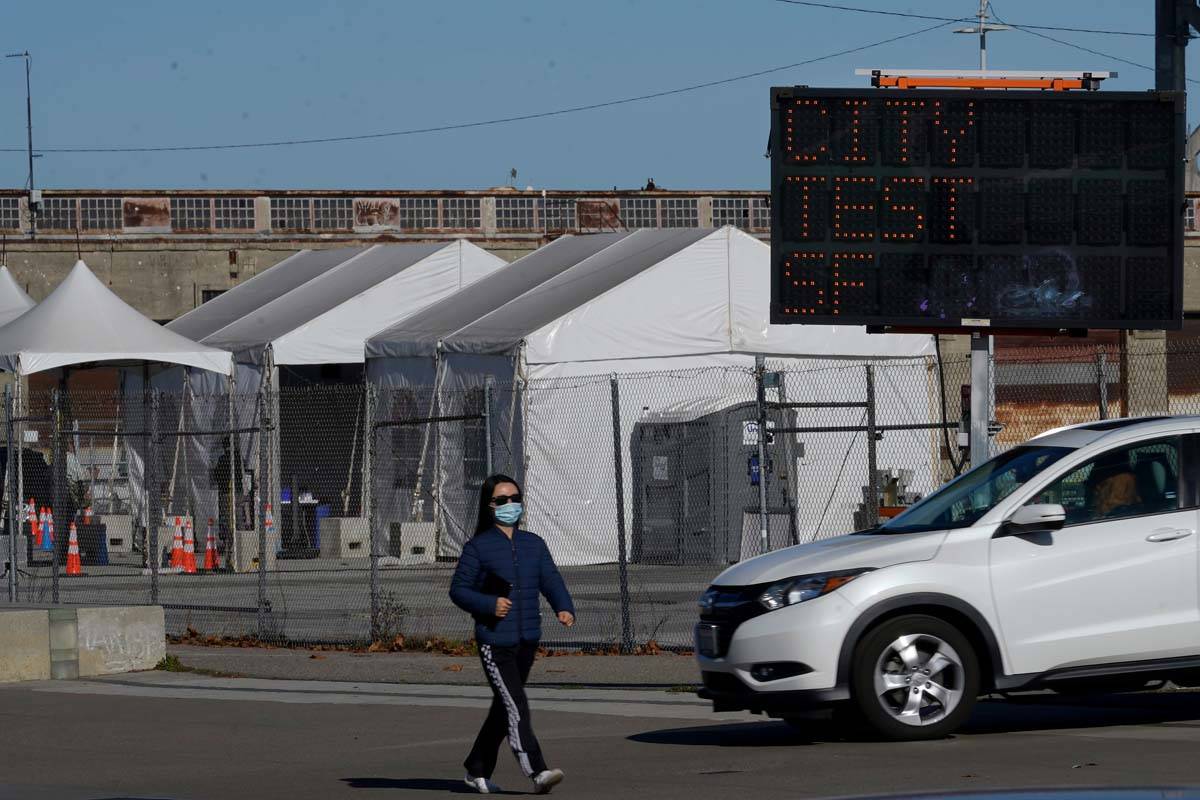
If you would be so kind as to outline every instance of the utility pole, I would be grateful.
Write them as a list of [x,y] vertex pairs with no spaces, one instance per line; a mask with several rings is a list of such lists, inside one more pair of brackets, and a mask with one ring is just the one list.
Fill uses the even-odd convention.
[[34,168],[33,140],[32,133],[31,88],[31,54],[27,51],[19,53],[7,54],[5,58],[21,58],[25,59],[26,85],[28,175],[28,203],[30,219],[30,232],[31,238],[36,237],[36,206],[40,204],[35,199]]
[[977,26],[966,28],[956,29],[953,33],[978,35],[980,48],[980,70],[984,72],[987,68],[987,50],[986,37],[988,32],[1012,30],[1009,25],[987,23],[989,0],[980,0],[977,16],[979,21]]
[[1185,49],[1191,36],[1191,29],[1200,30],[1200,9],[1195,0],[1155,0],[1155,28],[1156,36],[1155,67],[1156,79],[1155,88],[1161,91],[1186,91]]
[[[979,466],[990,457],[990,442],[989,427],[993,394],[991,367],[991,358],[994,348],[994,337],[980,333],[971,335],[971,373],[970,382],[971,390],[970,413],[971,425],[969,433],[971,467]],[[979,35],[979,67],[981,74],[987,71],[987,32],[1010,30],[1010,26],[988,22],[988,0],[979,0],[978,23],[975,27],[956,29],[954,33]]]

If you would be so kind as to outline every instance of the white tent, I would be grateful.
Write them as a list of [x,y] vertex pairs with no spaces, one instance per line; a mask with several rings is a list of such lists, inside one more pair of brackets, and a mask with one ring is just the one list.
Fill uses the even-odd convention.
[[364,344],[367,337],[438,301],[504,265],[506,261],[464,240],[443,244],[380,245],[346,251],[341,262],[200,339],[204,343],[233,350],[239,363],[262,364],[269,355],[274,365],[350,364],[364,362]]
[[0,267],[0,326],[6,325],[36,305],[35,301],[19,286],[7,267]]
[[277,298],[326,272],[366,249],[366,247],[298,251],[276,264],[168,323],[167,328],[194,340],[199,341]]
[[[391,244],[303,252],[288,259],[173,322],[169,327],[190,332],[204,343],[234,352],[237,400],[233,405],[235,427],[247,429],[257,425],[258,399],[268,398],[274,421],[266,496],[281,504],[280,489],[295,479],[321,503],[335,507],[334,516],[361,514],[360,476],[364,450],[361,420],[363,394],[359,389],[340,391],[337,382],[361,370],[366,337],[446,297],[507,263],[464,239],[447,243]],[[196,440],[189,457],[195,464],[208,465],[223,442]],[[241,458],[249,471],[257,471],[257,449],[253,436],[240,437]],[[215,507],[215,493],[201,486],[198,506],[205,511]],[[216,388],[194,374],[190,379],[192,392],[208,393]],[[286,387],[290,379],[308,388]]]
[[[158,325],[121,300],[80,260],[47,298],[0,329],[0,367],[21,377],[40,372],[83,365],[177,365],[228,377],[232,370],[232,358],[229,352],[202,345]],[[139,456],[131,459],[131,491],[143,525],[146,521],[143,461]],[[137,414],[140,418],[138,428],[146,423],[146,410],[143,406]],[[127,439],[124,445],[134,455]],[[18,393],[22,385],[19,379],[16,384]]]
[[182,365],[227,375],[232,371],[232,359],[228,352],[202,345],[158,325],[124,302],[95,276],[82,261],[78,261],[63,281],[45,300],[0,329],[0,367],[22,376],[77,364],[146,362]]
[[[373,340],[374,351],[388,355],[369,365],[368,374],[384,387],[418,386],[434,373],[441,416],[462,412],[449,407],[442,393],[460,394],[474,388],[523,382],[523,414],[510,421],[516,431],[530,493],[528,525],[546,538],[563,563],[593,563],[616,560],[615,523],[583,531],[578,521],[613,504],[612,426],[595,422],[610,417],[608,375],[635,377],[638,373],[719,368],[667,394],[648,377],[639,395],[629,388],[621,395],[622,434],[626,437],[641,416],[695,396],[754,398],[750,369],[759,355],[833,369],[854,367],[853,376],[838,383],[839,400],[862,399],[863,360],[919,358],[935,353],[930,336],[869,334],[859,326],[776,326],[768,323],[770,256],[768,246],[734,227],[715,230],[642,230],[621,237],[517,297],[454,331],[387,346]],[[455,554],[470,523],[468,502],[461,510],[446,509],[440,544],[443,556]],[[462,461],[450,442],[441,442],[443,464]],[[795,387],[790,397],[817,400],[811,387]],[[922,382],[914,415],[927,422]],[[624,476],[630,476],[629,449],[624,448]],[[899,393],[918,392],[915,387],[895,387]]]

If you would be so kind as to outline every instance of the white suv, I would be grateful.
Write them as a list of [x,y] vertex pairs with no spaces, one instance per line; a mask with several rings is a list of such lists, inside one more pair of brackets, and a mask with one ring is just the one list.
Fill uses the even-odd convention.
[[1200,464],[1200,418],[1130,418],[1052,430],[970,471],[879,528],[765,554],[728,568],[701,597],[695,645],[706,697],[717,711],[745,709],[787,719],[800,711],[832,704],[853,711],[886,738],[922,739],[942,736],[964,723],[980,693],[1032,689],[1136,689],[1165,678],[1188,685],[1200,679],[1200,584],[1197,540]]

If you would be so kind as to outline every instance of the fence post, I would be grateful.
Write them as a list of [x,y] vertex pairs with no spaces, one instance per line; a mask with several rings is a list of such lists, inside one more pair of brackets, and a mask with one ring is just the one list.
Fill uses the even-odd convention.
[[229,470],[228,485],[217,490],[226,494],[225,498],[221,499],[221,507],[225,507],[227,502],[229,511],[227,537],[227,565],[231,572],[235,572],[241,563],[238,540],[238,513],[239,499],[236,487],[243,482],[245,472],[243,462],[240,435],[233,432],[238,428],[235,402],[237,402],[235,373],[231,373],[227,380],[227,401],[226,416],[228,431],[226,443],[229,449]]
[[64,499],[65,459],[63,444],[61,411],[62,397],[61,389],[55,388],[52,397],[52,456],[53,460],[52,493],[52,512],[54,540],[52,544],[52,603],[60,604],[59,566],[59,542],[69,529],[68,521],[64,519],[65,515]]
[[487,380],[484,390],[484,406],[483,410],[484,422],[486,457],[486,471],[488,476],[494,474],[494,464],[492,430],[493,385],[491,380]]
[[147,385],[143,389],[149,396],[149,434],[146,439],[145,460],[143,467],[143,478],[146,501],[145,505],[147,565],[149,569],[151,581],[150,592],[150,604],[155,605],[159,604],[159,571],[162,565],[158,547],[159,511],[158,507],[159,491],[157,478],[158,418],[158,393]]
[[765,357],[759,355],[755,359],[756,400],[757,410],[758,440],[757,444],[758,464],[758,480],[760,539],[760,553],[767,553],[770,548],[770,536],[768,506],[768,492],[767,483],[768,465],[766,452],[767,420],[765,385]]
[[267,626],[267,542],[266,510],[271,499],[269,474],[270,466],[271,433],[270,394],[273,388],[264,378],[260,408],[257,489],[258,569],[257,592],[257,628],[259,639],[265,638]]
[[1106,352],[1102,349],[1097,352],[1096,359],[1097,384],[1098,392],[1098,403],[1099,419],[1104,420],[1108,419],[1108,387],[1106,363]]
[[868,467],[868,496],[866,505],[867,517],[866,521],[871,528],[878,524],[879,516],[879,490],[878,483],[876,401],[874,365],[868,364],[866,368],[866,400]]
[[621,619],[621,652],[626,653],[633,652],[633,639],[631,627],[628,577],[624,482],[619,387],[618,377],[614,372],[610,377],[610,384],[613,426],[613,448],[615,491],[617,510],[618,564]]
[[[374,641],[379,638],[381,602],[378,536],[379,523],[376,493],[372,485],[369,495],[367,518],[369,538],[370,639]],[[375,425],[377,402],[375,384],[367,383],[366,390],[365,429],[367,433],[366,456],[370,469],[371,480],[374,481],[375,467],[377,430]]]
[[6,461],[7,497],[7,519],[6,523],[9,536],[8,593],[10,603],[15,603],[17,599],[17,539],[23,527],[17,510],[19,499],[17,480],[18,461],[15,457],[13,426],[14,422],[13,393],[12,386],[8,384],[5,388],[5,404],[7,455]]

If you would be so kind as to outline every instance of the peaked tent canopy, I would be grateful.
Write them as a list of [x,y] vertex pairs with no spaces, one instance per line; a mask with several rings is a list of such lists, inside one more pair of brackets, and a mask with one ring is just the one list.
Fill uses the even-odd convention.
[[557,275],[570,266],[586,259],[630,235],[625,232],[581,236],[564,236],[515,261],[505,269],[486,276],[477,282],[372,336],[366,343],[367,359],[427,355],[435,353],[442,339]]
[[288,257],[277,264],[172,321],[165,327],[184,336],[199,341],[294,289],[326,272],[367,249],[366,247],[318,250],[303,250]]
[[514,353],[523,343],[526,364],[559,364],[629,359],[666,358],[735,354],[787,357],[847,358],[897,358],[933,355],[932,338],[922,335],[870,334],[860,326],[798,325],[769,324],[770,269],[769,246],[734,227],[715,230],[639,230],[441,340],[443,351],[451,353],[496,354]]
[[229,353],[199,344],[155,323],[124,302],[96,277],[81,260],[77,262],[63,282],[42,302],[0,329],[0,368],[25,375],[77,364],[100,362],[112,363],[149,362],[176,364],[229,375],[233,361]]
[[7,267],[0,267],[0,327],[14,320],[36,305],[32,299],[18,284]]
[[505,261],[468,242],[459,239],[451,243],[380,245],[343,252],[342,262],[201,339],[204,343],[232,350],[240,363],[260,364],[269,345],[274,364],[336,364],[363,363],[365,340],[369,335],[431,305],[505,265]]

